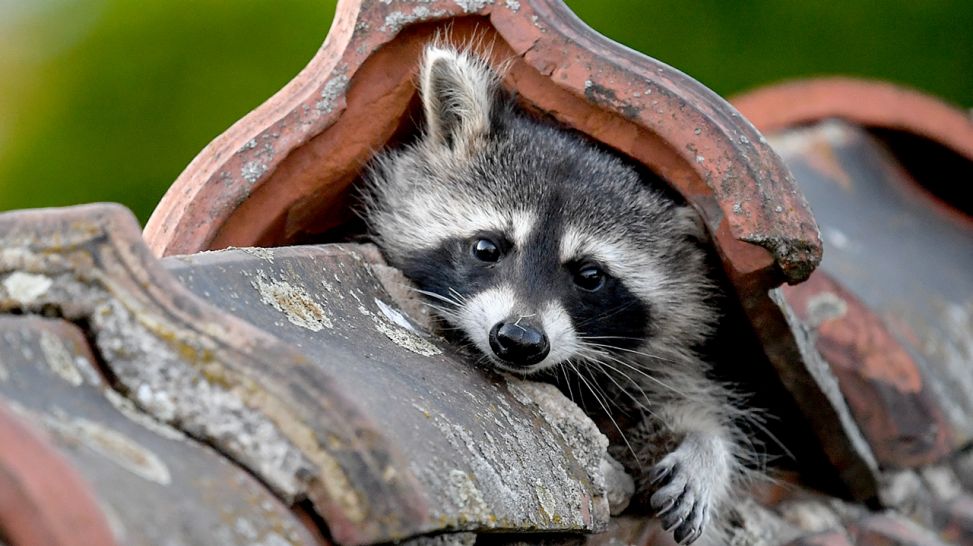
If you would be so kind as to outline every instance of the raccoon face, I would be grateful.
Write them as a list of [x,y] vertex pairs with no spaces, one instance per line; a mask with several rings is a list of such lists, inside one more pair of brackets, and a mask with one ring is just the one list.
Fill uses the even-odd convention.
[[[587,345],[610,345],[618,349],[634,348],[643,343],[648,333],[650,311],[648,305],[627,287],[604,258],[589,252],[562,252],[559,229],[541,218],[531,219],[527,213],[505,225],[497,224],[491,229],[479,229],[467,236],[445,238],[436,248],[411,252],[396,264],[433,300],[431,304],[445,320],[455,327],[498,367],[529,373],[577,358]],[[513,227],[519,221],[521,228]]]
[[366,216],[374,238],[389,261],[415,283],[438,315],[498,368],[525,373],[593,361],[623,364],[618,356],[636,353],[665,355],[689,350],[706,336],[713,319],[707,300],[711,290],[698,240],[702,233],[694,212],[646,186],[632,167],[571,133],[527,118],[498,90],[498,76],[483,61],[466,52],[430,46],[420,68],[420,87],[427,127],[417,144],[380,155],[371,165],[366,182]]

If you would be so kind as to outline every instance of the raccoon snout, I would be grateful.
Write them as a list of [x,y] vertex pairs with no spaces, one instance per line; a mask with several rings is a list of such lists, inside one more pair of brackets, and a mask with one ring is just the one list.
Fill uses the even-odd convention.
[[544,332],[531,325],[523,323],[519,322],[500,322],[493,326],[489,335],[490,346],[496,356],[505,362],[521,366],[527,366],[535,364],[543,360],[548,354],[550,350],[550,345],[547,337]]

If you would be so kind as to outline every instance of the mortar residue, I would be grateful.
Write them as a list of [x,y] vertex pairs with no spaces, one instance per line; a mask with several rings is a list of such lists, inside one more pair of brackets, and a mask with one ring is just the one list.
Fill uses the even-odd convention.
[[168,468],[160,457],[147,448],[121,433],[98,423],[79,418],[72,418],[56,407],[50,410],[51,415],[43,414],[44,426],[67,439],[79,443],[100,454],[136,476],[163,486],[168,485],[171,481],[171,476]]
[[83,378],[77,367],[73,357],[64,346],[61,340],[47,331],[43,331],[40,336],[39,343],[45,361],[52,371],[56,373],[58,376],[74,386],[80,386],[83,382]]
[[52,280],[47,276],[16,271],[9,275],[3,280],[2,285],[8,296],[13,299],[18,301],[22,304],[29,304],[46,293],[52,284]]
[[281,280],[266,279],[259,276],[251,284],[260,294],[261,300],[283,314],[291,323],[311,331],[319,331],[325,328],[333,329],[333,323],[323,308],[308,294],[301,288]]
[[424,356],[433,356],[443,353],[440,348],[419,336],[414,332],[388,320],[371,314],[372,320],[378,330],[396,344],[414,353]]

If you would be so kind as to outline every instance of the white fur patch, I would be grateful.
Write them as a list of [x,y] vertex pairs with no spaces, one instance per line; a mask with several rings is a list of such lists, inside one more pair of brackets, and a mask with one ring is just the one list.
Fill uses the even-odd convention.
[[[518,306],[514,292],[508,285],[487,290],[471,298],[461,309],[457,322],[473,343],[498,366],[506,368],[503,363],[495,358],[489,342],[489,332],[497,323],[516,319]],[[575,356],[580,346],[570,317],[559,301],[549,301],[537,312],[535,324],[539,323],[548,339],[550,346],[550,352],[543,361],[526,368],[507,368],[511,371],[533,373],[556,365]],[[523,315],[522,318],[534,318],[536,315]]]
[[516,303],[514,291],[509,286],[500,286],[482,292],[473,297],[460,309],[457,324],[484,355],[492,356],[493,352],[489,342],[489,333],[494,325],[509,318],[512,314]]
[[511,214],[509,223],[512,229],[508,235],[516,247],[521,247],[525,246],[530,234],[534,227],[536,222],[536,215],[531,212],[525,211],[518,211]]
[[481,204],[477,205],[458,199],[449,199],[443,194],[443,202],[432,202],[433,200],[416,198],[410,201],[408,208],[410,217],[423,219],[421,226],[414,222],[394,222],[395,227],[406,228],[407,232],[383,234],[390,241],[402,241],[403,246],[407,243],[412,248],[436,248],[445,240],[451,238],[468,238],[480,232],[493,232],[501,234],[509,238],[516,248],[524,246],[536,222],[536,216],[532,212],[518,211],[503,213]]
[[532,368],[533,371],[538,371],[558,364],[576,356],[580,346],[572,321],[561,303],[557,301],[550,301],[545,304],[540,312],[541,323],[550,343],[550,353],[539,363]]

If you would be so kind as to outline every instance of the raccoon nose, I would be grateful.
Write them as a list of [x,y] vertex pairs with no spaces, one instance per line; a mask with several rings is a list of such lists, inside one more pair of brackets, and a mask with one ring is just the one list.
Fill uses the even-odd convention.
[[524,366],[528,366],[539,362],[545,358],[549,352],[550,346],[547,337],[543,332],[528,324],[512,323],[501,322],[493,326],[490,332],[489,339],[490,345],[496,356],[508,363]]

